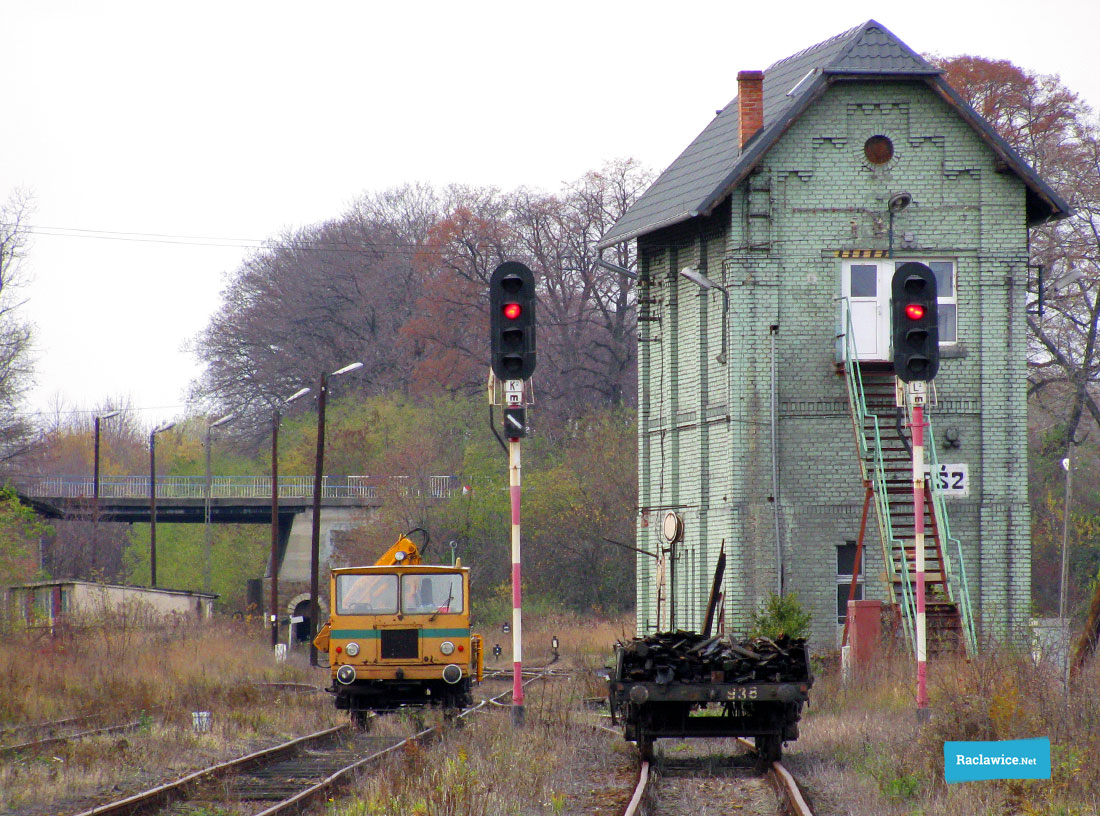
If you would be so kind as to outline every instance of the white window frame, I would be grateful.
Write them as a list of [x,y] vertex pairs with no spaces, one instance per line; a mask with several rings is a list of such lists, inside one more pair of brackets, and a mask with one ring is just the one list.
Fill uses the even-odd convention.
[[[934,257],[930,258],[919,259],[920,263],[927,265],[935,271],[933,264],[951,263],[952,290],[950,295],[938,294],[937,301],[940,314],[940,346],[954,346],[958,344],[958,258]],[[943,340],[944,315],[942,307],[946,305],[950,306],[953,316],[951,327],[953,331],[953,340]],[[937,284],[940,277],[937,276]]]
[[[847,258],[843,260],[842,276],[851,281],[851,270],[853,266],[870,265],[893,266],[886,278],[888,282],[899,265],[908,262],[918,262],[933,268],[932,264],[951,263],[952,290],[950,295],[938,295],[937,302],[940,307],[949,306],[952,314],[950,322],[954,337],[949,340],[943,339],[945,318],[942,308],[940,310],[940,323],[941,333],[940,346],[955,346],[959,343],[958,314],[958,275],[959,265],[958,258],[942,256],[931,256],[927,257],[898,258],[888,259],[881,258],[873,259]],[[888,299],[890,291],[883,293]]]

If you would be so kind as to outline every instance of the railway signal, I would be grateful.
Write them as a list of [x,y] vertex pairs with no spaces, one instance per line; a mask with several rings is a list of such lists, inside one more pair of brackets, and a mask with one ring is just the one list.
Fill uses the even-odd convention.
[[[512,723],[514,728],[522,728],[524,724],[524,693],[522,681],[521,534],[521,439],[527,435],[526,414],[529,393],[525,384],[535,370],[535,314],[536,300],[534,276],[530,269],[522,263],[509,261],[498,265],[490,279],[490,343],[492,376],[502,385],[504,427],[507,444],[511,517],[512,592],[513,605],[512,626],[513,687],[512,698]],[[490,389],[490,405],[497,404],[495,382]]]
[[916,262],[906,262],[897,267],[892,280],[892,329],[894,369],[896,376],[906,383],[931,381],[937,374],[939,363],[939,343],[936,276],[927,265]]
[[522,263],[510,261],[499,265],[490,278],[490,338],[492,371],[501,380],[528,380],[532,375],[536,365],[535,314],[536,301],[534,277],[530,269]]

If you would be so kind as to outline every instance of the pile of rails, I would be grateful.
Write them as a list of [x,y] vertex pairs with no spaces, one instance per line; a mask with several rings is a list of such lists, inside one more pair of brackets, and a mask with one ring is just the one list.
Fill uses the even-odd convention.
[[736,640],[728,635],[708,637],[690,632],[676,631],[655,634],[621,643],[622,666],[617,676],[624,681],[660,683],[727,683],[732,684],[801,682],[811,677],[805,639],[782,636],[774,640],[764,637]]

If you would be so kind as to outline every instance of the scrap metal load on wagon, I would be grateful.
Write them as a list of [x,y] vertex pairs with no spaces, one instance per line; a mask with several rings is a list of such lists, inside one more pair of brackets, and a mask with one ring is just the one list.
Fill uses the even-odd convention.
[[470,632],[469,570],[458,561],[453,567],[422,564],[421,551],[409,537],[411,531],[400,538],[373,566],[332,569],[330,584],[330,618],[313,641],[319,651],[328,653],[332,684],[328,691],[334,695],[336,709],[348,710],[357,726],[366,726],[368,712],[386,712],[401,707],[439,707],[449,714],[472,703],[472,683],[481,679],[483,659],[480,636]]
[[636,742],[643,757],[651,758],[656,738],[711,737],[754,737],[760,763],[779,761],[784,743],[798,738],[798,722],[813,681],[806,639],[780,635],[774,639],[760,636],[740,640],[726,634],[710,635],[720,601],[726,560],[723,545],[716,566],[701,633],[678,630],[617,642],[615,668],[609,680],[609,705],[614,722],[622,722],[625,740]]
[[783,743],[797,739],[801,710],[813,681],[805,639],[755,637],[739,641],[728,635],[711,636],[676,630],[617,643],[615,671],[610,681],[610,703],[613,719],[623,725],[625,739],[636,742],[643,756],[651,757],[654,739],[674,737],[754,737],[760,760],[768,762],[779,760]]

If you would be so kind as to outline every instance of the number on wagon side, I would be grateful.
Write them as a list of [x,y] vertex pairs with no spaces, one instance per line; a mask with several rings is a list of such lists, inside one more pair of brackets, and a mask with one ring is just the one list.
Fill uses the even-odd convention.
[[733,701],[752,700],[757,699],[758,691],[755,686],[737,686],[729,689],[727,693],[727,700]]

